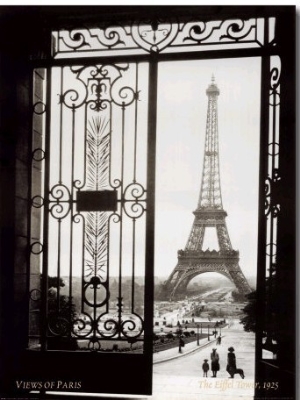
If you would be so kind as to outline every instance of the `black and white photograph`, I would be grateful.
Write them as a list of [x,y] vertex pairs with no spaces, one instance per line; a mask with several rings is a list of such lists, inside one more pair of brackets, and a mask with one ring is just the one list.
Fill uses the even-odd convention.
[[17,5],[0,7],[1,168],[0,239],[0,399],[134,398],[160,400],[277,399],[296,399],[296,141],[295,6],[243,6]]

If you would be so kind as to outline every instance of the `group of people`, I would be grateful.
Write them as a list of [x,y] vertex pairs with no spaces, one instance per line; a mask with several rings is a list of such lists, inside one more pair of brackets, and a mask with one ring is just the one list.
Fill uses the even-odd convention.
[[[228,349],[227,360],[227,364],[226,371],[230,374],[229,378],[234,378],[235,373],[239,373],[243,380],[245,376],[243,370],[236,367],[236,357],[234,351],[235,351],[233,347],[229,347]],[[212,377],[217,377],[217,373],[220,369],[220,364],[219,355],[216,348],[213,348],[211,354],[210,353],[211,365]],[[207,373],[209,370],[209,366],[208,359],[205,359],[202,366],[203,372],[203,376],[207,378]]]

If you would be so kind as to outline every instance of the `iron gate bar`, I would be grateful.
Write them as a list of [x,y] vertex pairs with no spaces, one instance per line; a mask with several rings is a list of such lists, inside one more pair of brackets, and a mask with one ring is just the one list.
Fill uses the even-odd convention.
[[[133,183],[136,183],[136,179],[137,157],[137,125],[138,111],[139,89],[138,72],[139,68],[139,64],[137,62],[135,65],[135,89],[136,97],[134,115],[134,134],[133,165]],[[131,311],[134,315],[135,305],[134,303],[135,299],[135,259],[136,253],[135,255],[136,235],[136,218],[133,218],[132,221],[132,271],[131,294]],[[144,306],[145,304],[145,298],[144,300]],[[147,163],[147,167],[149,166]],[[149,108],[149,103],[148,106]]]
[[[72,324],[72,316],[71,312],[72,308],[72,295],[73,291],[72,289],[73,267],[73,256],[72,258],[73,250],[73,233],[74,225],[73,227],[74,217],[74,209],[70,203],[70,242],[69,265],[69,310],[68,321],[70,328],[67,333],[70,340],[71,337],[72,329],[71,330]],[[71,155],[72,153],[71,164],[71,199],[75,198],[74,197],[74,169],[75,155],[74,157],[75,151],[75,115],[76,109],[74,104],[71,110],[72,114],[72,150]]]
[[[60,127],[60,131],[59,136],[60,136],[59,149],[59,181],[58,179],[59,184],[62,184],[62,140],[63,128],[62,130],[63,122],[63,103],[64,102],[60,101],[60,119],[59,123]],[[59,95],[61,99],[63,95],[63,73],[64,69],[62,66],[60,73],[60,93]]]
[[145,316],[145,354],[149,361],[147,365],[149,369],[148,372],[151,376],[151,385],[153,380],[152,371],[153,367],[152,364],[153,360],[152,347],[153,329],[154,297],[154,251],[155,239],[154,235],[155,231],[155,170],[151,171],[149,167],[151,165],[156,166],[156,138],[157,116],[157,91],[158,69],[158,61],[154,54],[150,63],[149,76],[149,89],[148,94],[149,98],[148,115],[148,137],[147,178],[148,201],[146,219],[146,225],[150,228],[146,230],[146,248],[145,261],[146,265],[145,278],[145,291],[144,295],[148,305],[147,312]]
[[[61,256],[61,219],[58,219],[58,231],[57,242],[58,246],[57,257],[57,273],[58,281],[57,290],[56,303],[57,315],[59,315],[60,309],[60,283],[59,285],[60,278]],[[60,111],[60,128],[59,151],[59,174],[58,185],[62,185],[62,140],[63,128],[62,130],[63,122],[63,106],[61,101],[59,105]],[[62,95],[63,89],[63,68],[61,68],[60,85],[60,95]],[[54,68],[52,66],[51,70],[51,74],[48,79],[53,80],[53,72]],[[46,134],[50,136],[49,149],[50,152],[51,135],[50,132],[51,128],[50,124],[50,129]],[[50,188],[50,176],[49,178],[49,186],[47,191],[49,192]],[[48,161],[49,167],[50,171],[50,155]],[[51,203],[49,201],[49,210]],[[57,200],[57,204],[59,204],[58,199]],[[51,102],[50,105],[51,108]],[[47,212],[48,214],[48,209]],[[48,280],[48,275],[47,278]]]
[[[119,254],[119,295],[118,300],[119,324],[121,324],[122,298],[122,262],[123,254],[122,250],[123,236],[123,207],[120,207],[120,236],[119,243],[120,241]],[[121,195],[123,198],[124,188],[124,147],[125,125],[125,109],[124,102],[121,108],[122,112],[122,125],[121,144],[122,142],[121,151]]]
[[[257,268],[257,302],[259,305],[257,312],[257,317],[256,322],[258,329],[257,329],[255,346],[256,350],[256,360],[260,360],[262,357],[262,338],[263,324],[265,312],[265,286],[266,270],[265,266],[266,254],[266,236],[267,228],[265,220],[265,177],[267,176],[268,166],[268,159],[267,154],[269,135],[268,136],[269,122],[269,84],[270,62],[270,56],[261,58],[261,116],[260,149],[260,153],[259,157],[260,161],[259,172],[259,203],[258,210],[259,214],[258,223],[257,260],[258,265],[261,265],[261,268]],[[255,379],[260,379],[257,375]],[[264,262],[260,263],[262,259]]]
[[[42,278],[41,309],[42,310],[40,319],[41,323],[41,327],[40,331],[41,339],[41,350],[46,352],[47,348],[47,327],[48,305],[48,301],[47,297],[48,293],[48,240],[49,218],[49,213],[44,211],[43,249],[43,259]],[[50,135],[51,113],[51,67],[48,67],[46,71],[46,111],[45,134],[45,164],[44,166],[45,170],[44,175],[44,198],[46,203],[49,202],[49,192],[48,188],[50,177],[50,169],[49,162],[46,162],[47,158],[50,159]]]
[[[31,243],[30,245],[31,235],[32,213],[30,201],[27,207],[27,222],[28,220],[27,229],[27,236],[28,240],[27,244],[28,248],[26,252],[26,290],[29,295],[29,299],[27,302],[27,309],[26,309],[28,317],[27,320],[26,329],[28,333],[28,337],[30,333],[30,324],[29,320],[31,311],[30,306],[31,289],[30,285],[31,255]],[[32,184],[33,180],[32,175],[32,166],[33,160],[32,156],[34,140],[33,139],[33,134],[28,135],[27,144],[29,150],[27,153],[27,157],[28,173],[27,182],[29,193],[29,198],[33,197],[32,196]],[[34,96],[33,83],[35,70],[31,70],[32,78],[31,77],[32,84],[30,85],[29,98],[33,100]],[[31,118],[28,124],[31,133],[33,130],[33,120],[34,110],[30,113],[32,114],[28,113],[28,119]],[[28,347],[29,338],[26,339],[26,347]],[[39,340],[41,335],[38,335]],[[41,320],[39,322],[41,325]],[[1,319],[0,322],[1,325]]]
[[249,49],[245,48],[222,50],[206,50],[199,52],[193,51],[177,53],[152,53],[140,55],[129,55],[107,56],[80,58],[80,63],[77,58],[55,59],[48,58],[44,59],[31,60],[32,65],[36,68],[41,67],[46,67],[49,65],[54,66],[65,66],[66,64],[69,66],[81,64],[79,65],[99,64],[105,60],[105,63],[114,64],[123,62],[132,63],[138,62],[136,63],[146,62],[153,59],[158,62],[169,61],[184,61],[193,60],[216,59],[241,58],[260,57],[272,55],[279,55],[280,51],[277,46],[270,45],[259,48]]

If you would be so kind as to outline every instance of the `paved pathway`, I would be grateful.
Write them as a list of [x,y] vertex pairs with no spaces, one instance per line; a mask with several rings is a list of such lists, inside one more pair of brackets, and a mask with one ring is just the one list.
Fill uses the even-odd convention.
[[[254,334],[245,332],[241,324],[237,321],[233,321],[231,327],[222,329],[222,343],[218,346],[215,341],[208,342],[207,339],[202,339],[198,347],[196,342],[190,343],[184,347],[182,356],[178,352],[178,348],[171,349],[158,353],[154,354],[153,379],[153,400],[219,400],[225,396],[227,400],[243,399],[244,400],[253,399],[254,389]],[[211,378],[211,371],[208,372],[208,377],[203,379],[202,365],[204,358],[210,359],[210,353],[213,347],[217,348],[220,358],[220,370],[216,378]],[[237,367],[243,369],[245,374],[245,379],[241,379],[239,375],[235,375],[235,379],[229,379],[226,370],[228,347],[234,346],[237,362]]]

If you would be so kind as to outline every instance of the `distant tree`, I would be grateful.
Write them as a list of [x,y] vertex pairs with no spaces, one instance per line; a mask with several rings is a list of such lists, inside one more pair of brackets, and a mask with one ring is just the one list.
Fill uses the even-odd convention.
[[[275,275],[271,282],[267,278],[265,285],[265,300],[266,298],[264,314],[265,314],[263,330],[263,336],[267,339],[264,347],[276,353],[276,345],[271,344],[274,338],[277,342],[282,335],[282,331],[280,331],[280,326],[277,315],[281,307],[280,298],[280,290],[277,285],[278,285]],[[257,332],[257,316],[258,312],[257,295],[257,291],[253,291],[247,295],[248,303],[243,309],[244,315],[239,322],[244,326],[245,331]]]
[[154,291],[154,297],[155,301],[163,300],[165,296],[165,292],[164,291],[165,287],[163,283],[157,283],[159,284],[155,284]]
[[158,335],[154,333],[153,336],[153,341],[155,341],[159,339],[159,336]]
[[243,326],[245,331],[250,332],[256,332],[257,307],[257,298],[256,291],[252,291],[252,292],[245,296],[248,300],[248,301],[247,305],[243,308],[244,315],[240,320],[240,322]]
[[238,290],[233,290],[231,295],[232,295],[233,300],[237,302],[245,302],[246,299],[247,301],[247,295],[242,294],[237,291]]
[[71,330],[71,325],[75,319],[76,315],[76,307],[72,300],[69,296],[58,294],[58,287],[64,287],[65,284],[62,278],[54,277],[48,277],[48,321],[50,330],[56,335],[49,338],[49,349],[61,349],[74,350],[78,349],[77,340],[70,336]]
[[166,336],[166,338],[170,339],[174,339],[175,338],[173,334],[174,333],[169,332]]

